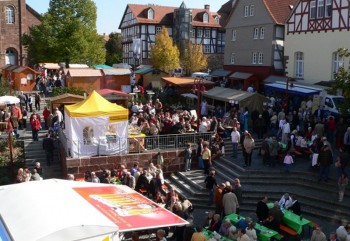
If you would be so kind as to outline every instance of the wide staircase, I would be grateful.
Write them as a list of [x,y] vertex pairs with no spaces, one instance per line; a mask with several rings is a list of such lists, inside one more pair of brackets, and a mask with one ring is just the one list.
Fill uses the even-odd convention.
[[[230,141],[226,140],[226,157],[223,157],[213,162],[213,167],[216,171],[217,184],[227,181],[231,181],[235,178],[239,178],[241,182],[243,190],[243,202],[240,206],[240,210],[247,215],[250,215],[254,217],[257,203],[263,196],[267,196],[270,201],[278,201],[284,193],[288,192],[292,197],[301,203],[302,215],[316,223],[325,224],[330,227],[338,225],[342,219],[350,218],[350,197],[349,192],[345,192],[344,202],[338,202],[338,189],[335,175],[327,182],[318,182],[318,170],[309,170],[309,160],[305,159],[296,158],[290,173],[285,173],[281,162],[274,167],[267,167],[262,164],[262,158],[257,155],[258,150],[261,146],[261,140],[257,141],[253,157],[253,165],[248,169],[243,167],[243,162],[242,158],[236,159],[231,158],[232,150]],[[180,195],[190,200],[195,208],[207,210],[214,210],[215,206],[207,206],[208,194],[204,184],[205,175],[202,170],[193,170],[186,172],[177,172],[172,174],[166,181],[178,191]],[[241,149],[239,149],[239,156],[242,156]]]
[[[46,105],[44,101],[42,101],[40,111],[38,111],[41,117],[43,129],[39,131],[39,141],[32,141],[32,133],[31,128],[29,123],[29,119],[27,121],[27,129],[19,131],[20,135],[19,141],[20,140],[24,142],[25,164],[31,171],[34,167],[36,162],[40,162],[43,169],[43,179],[50,178],[62,178],[62,174],[61,165],[58,160],[59,160],[58,155],[59,154],[58,149],[58,140],[55,140],[54,161],[50,166],[46,166],[46,156],[42,146],[42,142],[47,132],[44,128],[44,124],[42,115],[42,111],[45,105]],[[28,111],[28,118],[32,113]]]

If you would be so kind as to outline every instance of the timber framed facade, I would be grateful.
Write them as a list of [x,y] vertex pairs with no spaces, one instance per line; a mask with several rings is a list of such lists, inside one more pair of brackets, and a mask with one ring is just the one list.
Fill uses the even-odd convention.
[[[205,5],[203,9],[189,9],[183,2],[179,8],[174,7],[162,6],[150,4],[146,5],[134,4],[128,4],[125,11],[120,24],[119,29],[121,28],[123,52],[123,62],[134,66],[142,64],[144,65],[151,64],[150,55],[151,49],[155,42],[155,36],[161,32],[162,26],[168,30],[169,36],[173,38],[174,43],[181,47],[189,40],[193,43],[198,44],[202,44],[204,54],[211,56],[214,55],[223,55],[225,44],[225,32],[220,23],[220,16],[215,12],[210,12],[210,5]],[[135,58],[133,47],[133,39],[140,39],[140,58]]]
[[339,54],[338,49],[350,49],[350,4],[348,0],[299,0],[295,8],[286,22],[286,47],[285,56],[289,59],[286,68],[288,75],[295,78],[300,81],[311,84],[323,81],[327,81],[334,80],[334,73],[338,72],[340,67],[348,68],[350,60]]

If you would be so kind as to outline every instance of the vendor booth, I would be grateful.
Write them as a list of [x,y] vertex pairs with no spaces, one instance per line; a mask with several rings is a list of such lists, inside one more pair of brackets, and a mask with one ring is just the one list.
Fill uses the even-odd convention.
[[154,229],[165,227],[183,225],[189,223],[128,187],[123,185],[104,184],[53,179],[41,181],[34,181],[0,187],[0,240],[5,241],[69,241],[78,240],[101,241],[119,241],[122,233],[133,231]]
[[208,90],[210,91],[203,92],[203,96],[207,98],[212,99],[212,101],[208,101],[209,104],[215,105],[214,101],[216,100],[224,102],[226,108],[226,104],[229,103],[233,105],[239,105],[239,107],[247,107],[251,111],[256,109],[257,110],[261,111],[263,108],[264,103],[266,103],[270,102],[270,100],[264,96],[255,92],[254,93],[250,93],[245,91],[236,90],[227,88],[219,87],[215,87],[215,88]]
[[125,108],[109,102],[95,91],[93,91],[91,95],[85,100],[73,105],[65,106],[65,132],[67,139],[67,146],[70,156],[74,158],[84,156],[107,155],[123,154],[127,153],[128,121],[128,110]]

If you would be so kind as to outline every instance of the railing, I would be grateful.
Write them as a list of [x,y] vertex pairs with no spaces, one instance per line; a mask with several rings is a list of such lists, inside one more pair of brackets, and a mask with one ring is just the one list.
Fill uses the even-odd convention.
[[69,141],[60,129],[59,134],[60,141],[65,149],[67,156],[79,157],[84,156],[96,156],[113,155],[131,153],[138,153],[150,151],[170,150],[179,149],[184,149],[188,143],[191,143],[193,148],[197,147],[197,143],[200,138],[210,143],[213,134],[209,132],[205,133],[197,133],[175,134],[164,135],[148,136],[143,137],[139,136],[131,138],[106,138],[94,139],[91,143],[87,143],[81,140]]

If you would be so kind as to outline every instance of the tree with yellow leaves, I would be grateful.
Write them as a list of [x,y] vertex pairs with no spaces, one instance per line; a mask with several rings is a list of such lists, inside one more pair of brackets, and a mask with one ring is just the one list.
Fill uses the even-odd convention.
[[164,27],[162,27],[161,33],[157,34],[155,38],[155,43],[151,50],[151,58],[154,68],[162,70],[168,73],[170,73],[175,69],[180,67],[180,65],[179,56],[180,56],[178,48],[173,44],[173,40],[172,39],[169,35],[167,29]]
[[199,71],[206,69],[208,65],[206,56],[203,53],[202,45],[200,44],[194,44],[193,45],[191,41],[188,41],[182,55],[181,62],[183,66],[185,66],[186,71],[191,73]]

